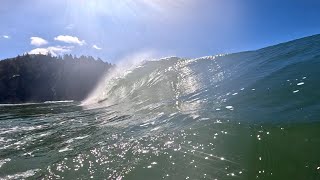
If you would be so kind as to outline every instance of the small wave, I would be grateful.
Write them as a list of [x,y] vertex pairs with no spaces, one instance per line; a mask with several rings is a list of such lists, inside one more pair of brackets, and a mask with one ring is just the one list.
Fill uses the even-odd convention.
[[5,159],[3,159],[1,160],[0,158],[0,168],[6,163],[11,161],[11,159],[9,158]]
[[31,169],[33,170],[29,170],[24,172],[17,173],[13,175],[8,175],[4,177],[0,177],[0,179],[5,179],[9,180],[14,179],[24,179],[35,175],[39,170],[40,169]]
[[18,103],[16,104],[0,104],[0,106],[26,106],[30,105],[43,104],[41,103]]
[[71,103],[75,101],[73,100],[65,100],[61,101],[46,101],[43,103],[49,104],[62,103]]

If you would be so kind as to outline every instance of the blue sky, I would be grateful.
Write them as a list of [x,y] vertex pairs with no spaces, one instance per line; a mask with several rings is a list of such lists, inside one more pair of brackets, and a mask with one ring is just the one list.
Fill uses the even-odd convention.
[[306,36],[320,33],[320,0],[266,0],[262,1],[252,0],[114,0],[7,0],[1,0],[0,11],[0,59],[11,57],[27,52],[34,53],[43,53],[50,52],[56,55],[66,53],[81,55],[92,55],[114,63],[125,57],[129,57],[133,54],[147,52],[156,57],[170,56],[191,57],[196,57],[249,50],[255,49]]

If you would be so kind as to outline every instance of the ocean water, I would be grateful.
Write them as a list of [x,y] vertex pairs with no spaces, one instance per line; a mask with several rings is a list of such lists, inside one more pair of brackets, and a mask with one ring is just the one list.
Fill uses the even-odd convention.
[[0,105],[0,179],[137,179],[216,179],[220,180],[239,179],[320,179],[320,35],[317,35],[254,51],[190,59],[173,57],[144,62],[120,75],[109,76],[100,86],[100,90],[93,94],[84,102],[67,101],[12,105]]

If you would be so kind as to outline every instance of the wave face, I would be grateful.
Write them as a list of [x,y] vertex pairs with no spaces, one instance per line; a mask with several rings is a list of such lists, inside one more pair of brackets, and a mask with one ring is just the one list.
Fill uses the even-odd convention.
[[320,179],[319,169],[320,129],[320,93],[319,89],[320,65],[320,34],[302,39],[254,51],[190,59],[173,57],[152,61],[146,61],[127,71],[111,73],[93,94],[81,104],[72,101],[0,106],[0,179],[121,179],[295,179]]
[[[320,65],[319,36],[308,37],[308,38],[294,41],[254,51],[226,55],[212,56],[193,59],[185,59],[174,57],[162,59],[155,61],[148,61],[131,70],[121,77],[114,78],[106,83],[104,91],[94,95],[93,106],[98,107],[114,106],[117,110],[121,109],[125,112],[131,112],[132,114],[149,115],[159,114],[169,115],[173,113],[190,115],[198,118],[231,118],[235,120],[260,122],[271,121],[277,122],[282,121],[315,121],[319,118],[318,103],[320,92],[315,91],[320,73],[319,69]],[[269,117],[277,114],[276,118]]]

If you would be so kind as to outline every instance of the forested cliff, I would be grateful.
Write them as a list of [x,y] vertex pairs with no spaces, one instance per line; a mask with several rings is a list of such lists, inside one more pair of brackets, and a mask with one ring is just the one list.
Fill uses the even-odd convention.
[[103,76],[112,66],[110,63],[103,62],[100,58],[97,60],[92,57],[82,56],[78,58],[71,55],[67,55],[56,57],[50,55],[31,55],[27,54],[25,55],[3,60],[0,61],[0,103],[11,103],[34,102],[38,102],[64,100],[74,100],[78,101],[82,100],[91,92],[98,82]]

